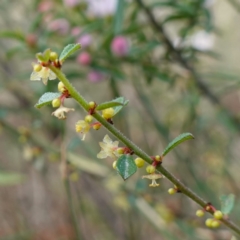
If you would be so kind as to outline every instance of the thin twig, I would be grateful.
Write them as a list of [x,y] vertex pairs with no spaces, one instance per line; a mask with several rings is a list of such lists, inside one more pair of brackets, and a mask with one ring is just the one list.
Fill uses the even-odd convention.
[[229,117],[229,118],[238,130],[239,132],[240,130],[240,120],[235,116],[226,108],[222,105],[221,101],[218,98],[208,87],[205,83],[204,81],[194,68],[182,55],[180,50],[176,49],[170,40],[163,27],[161,23],[156,20],[155,17],[150,9],[144,4],[142,0],[136,0],[139,5],[145,12],[153,28],[160,34],[161,38],[170,52],[171,52],[176,61],[183,67],[190,72],[195,82],[198,87],[202,92],[211,102],[220,107],[222,111],[224,111],[225,115]]

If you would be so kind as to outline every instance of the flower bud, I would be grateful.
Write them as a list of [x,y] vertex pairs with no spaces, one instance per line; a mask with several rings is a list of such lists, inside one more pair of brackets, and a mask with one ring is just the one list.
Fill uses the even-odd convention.
[[118,168],[116,167],[117,161],[114,161],[112,165],[113,169],[114,169]]
[[95,104],[92,100],[90,103],[89,101],[89,106],[90,108],[94,108],[95,106]]
[[218,220],[221,220],[223,217],[223,213],[220,211],[218,210],[214,212],[214,218]]
[[77,58],[77,62],[81,65],[89,65],[91,62],[91,55],[87,52],[83,52],[79,54]]
[[217,220],[213,220],[211,223],[211,227],[214,228],[218,228],[220,226],[220,222]]
[[38,64],[35,64],[33,68],[34,71],[36,72],[40,72],[42,69],[42,65]]
[[114,116],[114,112],[115,112],[113,108],[107,108],[109,109],[104,109],[102,112],[102,117],[105,119],[110,119]]
[[124,154],[125,149],[122,147],[118,147],[120,148],[117,148],[116,152],[119,154]]
[[208,218],[205,222],[205,224],[206,226],[211,228],[212,226],[212,222],[215,221],[211,218]]
[[118,36],[114,38],[111,44],[111,50],[113,54],[120,57],[125,56],[128,54],[129,50],[129,44],[127,40],[124,36]]
[[176,189],[174,188],[170,188],[169,190],[168,188],[168,192],[171,196],[172,195],[176,193]]
[[156,161],[161,162],[162,161],[162,157],[158,155],[156,155],[155,158]]
[[62,93],[66,90],[65,85],[60,81],[58,84],[58,91]]
[[143,159],[138,157],[139,158],[137,158],[134,160],[137,167],[140,168],[144,166],[145,162]]
[[196,212],[196,216],[201,217],[205,215],[203,214],[205,214],[203,210],[197,210]]
[[92,127],[94,130],[99,130],[101,127],[102,126],[101,123],[97,122],[93,124]]
[[61,104],[61,100],[59,98],[55,98],[57,99],[52,100],[52,106],[55,108],[59,107]]
[[155,172],[155,167],[151,165],[149,165],[148,167],[147,165],[146,171],[147,173],[151,174]]
[[57,59],[58,59],[58,54],[55,52],[51,52],[50,55],[49,59],[53,62]]
[[87,115],[85,118],[85,121],[89,123],[92,122],[93,118],[91,115]]

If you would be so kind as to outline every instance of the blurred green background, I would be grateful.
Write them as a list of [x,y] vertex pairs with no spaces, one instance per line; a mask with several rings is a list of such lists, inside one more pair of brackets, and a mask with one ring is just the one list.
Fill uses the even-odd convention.
[[231,232],[224,227],[214,230],[206,228],[203,219],[196,218],[195,213],[199,207],[181,194],[170,196],[167,191],[172,185],[168,180],[162,179],[158,188],[148,188],[148,182],[140,177],[146,174],[145,168],[141,169],[131,178],[124,183],[120,177],[112,168],[112,159],[98,160],[96,156],[100,149],[98,144],[108,132],[104,129],[89,132],[85,141],[81,141],[81,136],[75,132],[75,123],[86,115],[70,98],[65,103],[77,110],[73,113],[69,113],[66,121],[61,121],[52,116],[53,106],[46,106],[39,110],[34,107],[40,96],[47,91],[57,92],[57,81],[49,81],[47,86],[29,80],[36,53],[48,48],[59,53],[66,44],[80,42],[83,49],[64,64],[63,71],[77,89],[88,101],[105,102],[121,95],[130,100],[129,104],[114,119],[115,126],[150,155],[160,154],[168,142],[183,132],[190,132],[195,136],[195,140],[184,143],[165,158],[164,166],[188,186],[209,202],[220,208],[220,195],[233,193],[237,199],[231,219],[239,223],[240,208],[239,201],[239,176],[240,97],[239,92],[240,76],[239,65],[240,57],[239,38],[240,2],[236,0],[217,1],[211,0],[144,0],[94,0],[37,1],[33,0],[1,0],[0,5],[0,128],[0,240],[51,240],[55,239],[66,240],[77,239],[71,217],[71,211],[61,175],[61,165],[60,152],[66,150],[69,172],[69,183],[74,211],[80,231],[80,239],[94,239],[98,240],[123,239],[192,239],[200,240],[211,239],[222,240],[231,239]]

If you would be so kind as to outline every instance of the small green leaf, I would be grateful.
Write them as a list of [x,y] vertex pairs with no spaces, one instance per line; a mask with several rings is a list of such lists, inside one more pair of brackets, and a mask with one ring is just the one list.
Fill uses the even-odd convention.
[[37,52],[36,57],[40,62],[46,62],[46,60],[43,54],[42,53],[38,53]]
[[190,133],[183,133],[181,134],[168,144],[168,145],[165,149],[162,154],[162,156],[164,156],[174,148],[181,143],[187,140],[194,139],[194,136]]
[[65,47],[61,53],[59,59],[62,62],[64,62],[68,57],[74,53],[79,49],[81,48],[81,46],[78,42],[78,44],[70,44]]
[[123,107],[127,105],[129,102],[129,100],[127,100],[123,97],[120,97],[113,100],[113,101],[123,104],[118,106],[113,107],[114,109],[114,115],[115,115],[120,111],[121,111]]
[[18,40],[18,41],[25,42],[25,37],[22,32],[18,31],[4,31],[0,32],[0,38],[8,38]]
[[46,92],[48,93],[44,93],[40,98],[38,102],[35,106],[36,108],[40,108],[46,105],[51,104],[52,100],[53,100],[60,97],[61,95],[61,93],[51,92]]
[[6,186],[19,184],[24,180],[24,176],[22,174],[16,173],[4,172],[0,172],[0,186]]
[[114,20],[114,34],[117,35],[121,33],[123,22],[124,12],[125,4],[125,0],[118,0],[117,8]]
[[228,215],[232,210],[234,206],[235,200],[235,196],[232,194],[228,194],[230,195],[224,195],[220,196],[221,206],[221,210],[223,214]]
[[125,180],[135,173],[137,171],[137,167],[132,156],[130,155],[123,155],[119,157],[117,161],[116,168],[118,172],[124,180]]
[[121,106],[121,108],[124,104],[124,103],[120,98],[120,101],[118,97],[117,99],[115,99],[111,101],[105,102],[101,104],[99,104],[96,108],[96,110],[103,110],[108,108],[112,108],[114,107]]

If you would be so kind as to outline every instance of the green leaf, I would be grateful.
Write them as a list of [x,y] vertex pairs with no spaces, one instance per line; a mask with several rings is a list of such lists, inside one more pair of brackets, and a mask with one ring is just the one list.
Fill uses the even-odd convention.
[[118,0],[117,10],[116,10],[114,22],[114,34],[117,35],[121,33],[123,23],[124,13],[125,4],[125,0]]
[[62,63],[63,62],[71,55],[81,48],[81,46],[78,42],[78,44],[70,44],[65,47],[61,53],[59,59]]
[[99,104],[96,108],[96,110],[103,110],[109,108],[111,108],[119,106],[123,107],[124,105],[124,99],[118,98],[116,99],[115,99],[111,101],[105,102],[101,104]]
[[61,93],[51,92],[46,92],[48,93],[44,93],[40,98],[38,101],[38,102],[35,106],[36,108],[40,108],[46,105],[51,104],[52,100],[53,100],[60,97],[61,95]]
[[118,97],[120,98],[116,98],[114,101],[122,104],[123,105],[113,107],[114,109],[114,115],[115,115],[120,111],[121,111],[123,107],[127,105],[129,102],[129,100],[127,100],[123,97]]
[[4,31],[0,32],[0,38],[8,38],[17,40],[23,42],[25,42],[25,37],[22,32],[16,31]]
[[235,196],[232,194],[228,194],[230,195],[224,195],[220,196],[221,206],[221,210],[223,214],[228,215],[232,210],[234,206],[235,200]]
[[190,133],[183,133],[181,134],[168,144],[168,145],[165,149],[162,154],[162,156],[164,156],[174,148],[181,143],[187,140],[194,139],[194,136]]
[[125,180],[135,173],[137,171],[137,167],[132,156],[130,155],[123,155],[119,157],[117,161],[116,168],[118,172],[124,180]]
[[0,172],[0,186],[3,185],[1,186],[15,185],[20,183],[24,180],[24,176],[22,174],[16,173],[4,172]]

